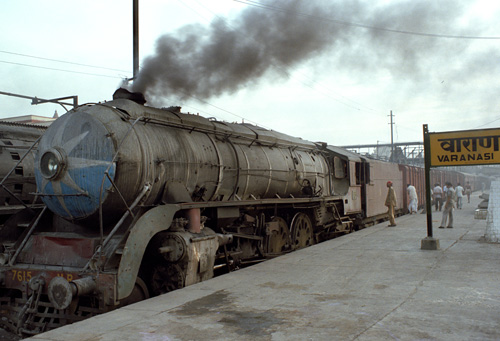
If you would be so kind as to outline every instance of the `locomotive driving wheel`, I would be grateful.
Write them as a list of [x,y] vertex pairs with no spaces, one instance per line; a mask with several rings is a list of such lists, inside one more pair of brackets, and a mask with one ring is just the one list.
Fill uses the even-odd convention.
[[139,277],[138,278],[137,276],[135,285],[132,292],[127,298],[123,299],[120,303],[121,306],[124,306],[138,302],[149,298],[149,291],[144,281]]
[[184,287],[185,280],[185,276],[183,270],[179,265],[171,263],[159,263],[154,266],[152,270],[151,277],[151,290],[153,295],[158,295],[162,294]]
[[307,214],[300,212],[293,217],[291,224],[291,235],[292,249],[295,250],[303,248],[314,244],[313,233],[313,226],[311,220]]
[[284,218],[278,217],[274,217],[271,221],[271,223],[275,223],[273,228],[270,232],[268,236],[267,248],[267,252],[272,253],[280,253],[284,251],[289,248],[290,244],[290,230]]

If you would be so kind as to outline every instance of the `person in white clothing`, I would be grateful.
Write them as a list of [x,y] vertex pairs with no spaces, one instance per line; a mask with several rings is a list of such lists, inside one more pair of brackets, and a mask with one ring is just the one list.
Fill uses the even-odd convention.
[[464,188],[458,183],[455,189],[456,199],[457,199],[456,206],[457,204],[457,209],[462,209],[462,203],[464,192]]
[[414,186],[408,183],[407,190],[409,198],[409,202],[408,209],[410,214],[417,213],[418,213],[418,198],[416,190]]

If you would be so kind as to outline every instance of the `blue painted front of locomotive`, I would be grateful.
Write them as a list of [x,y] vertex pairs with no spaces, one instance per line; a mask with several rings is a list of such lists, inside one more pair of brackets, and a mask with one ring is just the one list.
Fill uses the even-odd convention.
[[60,216],[70,220],[76,220],[86,218],[98,212],[100,203],[104,201],[112,185],[105,173],[113,180],[115,176],[116,166],[113,162],[115,148],[109,133],[103,123],[83,110],[67,113],[52,124],[41,139],[35,163],[35,174],[38,190],[49,209]]

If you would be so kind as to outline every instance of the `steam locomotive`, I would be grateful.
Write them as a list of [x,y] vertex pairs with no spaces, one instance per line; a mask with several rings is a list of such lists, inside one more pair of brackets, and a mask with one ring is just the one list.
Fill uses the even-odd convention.
[[[3,327],[21,335],[32,335],[211,278],[216,271],[227,271],[317,243],[385,219],[386,180],[391,180],[402,199],[406,182],[419,180],[407,167],[368,159],[337,147],[307,141],[249,124],[233,124],[182,113],[179,107],[156,109],[127,98],[117,98],[109,102],[79,106],[53,122],[40,140],[34,166],[37,189],[35,195],[43,199],[44,207],[29,207],[8,219],[2,226],[0,257],[0,309]],[[405,200],[400,200],[398,212],[404,212]]]

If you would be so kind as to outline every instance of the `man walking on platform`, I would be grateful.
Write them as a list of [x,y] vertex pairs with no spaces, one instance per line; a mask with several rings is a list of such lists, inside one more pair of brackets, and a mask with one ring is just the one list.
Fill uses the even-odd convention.
[[470,197],[472,190],[471,186],[469,182],[466,182],[465,189],[465,194],[466,194],[468,199],[468,203],[470,203]]
[[408,209],[410,214],[417,213],[418,213],[418,198],[417,194],[416,189],[413,185],[409,184],[408,183],[407,190],[410,201],[409,202]]
[[441,226],[440,224],[439,228],[444,228],[446,224],[447,220],[448,217],[449,219],[448,226],[446,227],[451,228],[453,228],[453,213],[454,203],[455,191],[451,183],[447,181],[446,185],[447,189],[445,197],[445,201],[442,219]]
[[433,197],[436,211],[441,211],[443,202],[442,199],[443,194],[443,190],[440,185],[439,183],[436,183],[434,188],[433,191]]
[[390,222],[389,227],[397,226],[396,225],[394,215],[394,210],[397,203],[397,200],[395,192],[392,186],[392,182],[388,181],[387,183],[388,191],[386,199],[385,204],[388,208],[388,212],[389,222]]

